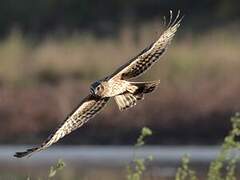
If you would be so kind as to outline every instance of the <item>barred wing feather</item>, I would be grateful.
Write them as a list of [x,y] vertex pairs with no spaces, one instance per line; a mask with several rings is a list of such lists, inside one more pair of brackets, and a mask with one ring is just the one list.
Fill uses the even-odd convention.
[[13,156],[20,158],[26,156],[30,156],[33,152],[37,152],[47,148],[58,141],[60,139],[80,127],[90,119],[92,118],[102,109],[109,99],[110,98],[100,98],[90,95],[83,100],[75,111],[60,125],[60,127],[55,130],[40,146],[29,149],[23,152],[18,152]]
[[180,16],[180,11],[178,11],[178,13],[175,19],[173,21],[172,15],[172,11],[170,11],[170,21],[167,27],[167,28],[162,34],[157,41],[153,43],[148,47],[145,49],[138,55],[127,63],[122,66],[108,78],[110,79],[115,78],[127,80],[128,79],[134,78],[140,75],[150,68],[166,51],[178,28],[183,17],[179,18]]

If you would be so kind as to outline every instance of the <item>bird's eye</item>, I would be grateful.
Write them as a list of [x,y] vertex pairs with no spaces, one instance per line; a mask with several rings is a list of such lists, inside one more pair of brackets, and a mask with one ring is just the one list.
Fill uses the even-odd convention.
[[98,92],[100,90],[100,86],[98,86],[97,88]]

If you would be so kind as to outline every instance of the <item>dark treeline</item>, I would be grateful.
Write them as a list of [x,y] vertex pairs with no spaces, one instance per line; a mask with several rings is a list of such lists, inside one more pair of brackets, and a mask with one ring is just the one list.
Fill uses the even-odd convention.
[[128,22],[132,24],[142,23],[149,20],[167,15],[170,9],[175,10],[179,9],[187,16],[186,20],[192,22],[189,24],[199,24],[194,28],[198,29],[204,25],[211,27],[211,24],[225,23],[235,21],[240,16],[239,5],[239,1],[235,0],[203,0],[199,1],[187,0],[180,1],[176,0],[104,0],[101,1],[97,0],[44,0],[39,1],[25,0],[19,1],[15,0],[0,0],[0,36],[3,37],[13,28],[19,28],[23,33],[37,36],[44,35],[48,33],[63,31],[63,32],[84,31],[91,31],[100,35],[116,33],[122,23]]

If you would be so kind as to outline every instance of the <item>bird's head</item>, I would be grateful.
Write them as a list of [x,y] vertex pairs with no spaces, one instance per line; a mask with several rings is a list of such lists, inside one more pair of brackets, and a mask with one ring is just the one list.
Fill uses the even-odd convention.
[[94,95],[101,96],[102,96],[103,90],[104,92],[104,87],[101,82],[102,81],[95,81],[95,82],[91,84],[90,89],[90,93]]

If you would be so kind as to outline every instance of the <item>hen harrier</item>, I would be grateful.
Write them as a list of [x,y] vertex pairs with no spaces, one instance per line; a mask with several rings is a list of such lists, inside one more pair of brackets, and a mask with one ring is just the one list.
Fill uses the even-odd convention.
[[180,25],[182,18],[179,10],[175,19],[173,19],[172,11],[170,11],[170,20],[165,30],[156,42],[152,43],[150,46],[145,49],[138,55],[115,71],[113,74],[101,80],[94,82],[90,87],[90,94],[85,98],[82,101],[75,111],[68,117],[66,119],[42,144],[36,147],[27,150],[23,152],[17,152],[14,156],[19,158],[30,155],[34,152],[40,151],[50,146],[55,143],[66,135],[70,133],[80,127],[90,119],[94,117],[106,104],[111,97],[115,97],[114,98],[120,110],[124,110],[131,107],[135,105],[138,100],[142,100],[145,94],[152,92],[158,85],[161,81],[143,82],[133,82],[127,81],[140,75],[150,68],[163,54],[166,50],[177,30]]

